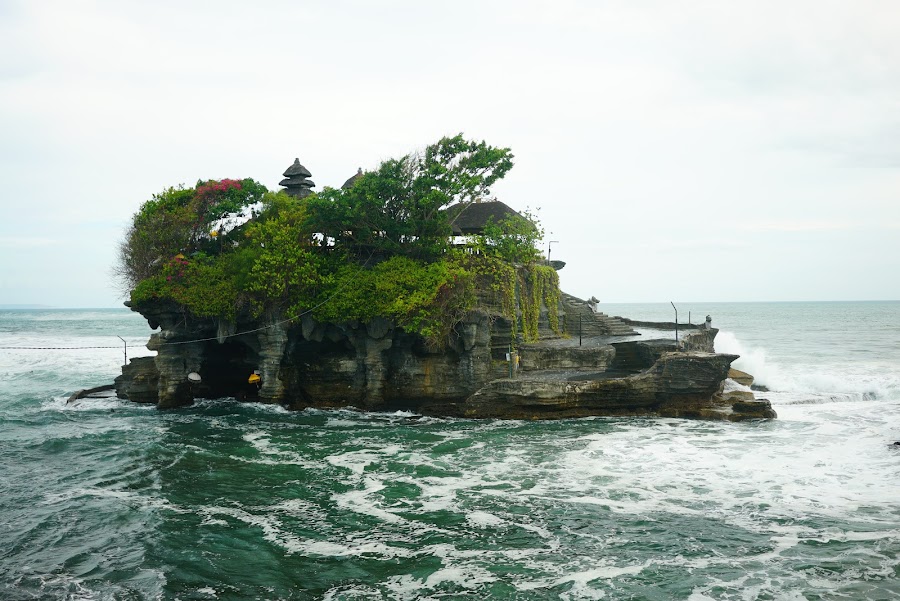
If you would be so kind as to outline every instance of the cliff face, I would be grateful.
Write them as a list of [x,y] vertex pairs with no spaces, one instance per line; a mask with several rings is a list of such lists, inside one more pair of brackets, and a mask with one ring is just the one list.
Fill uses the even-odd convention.
[[[161,410],[190,404],[197,397],[228,397],[284,404],[293,408],[352,405],[368,409],[414,406],[426,399],[438,403],[455,403],[465,399],[492,377],[490,316],[480,312],[472,312],[457,326],[448,348],[440,352],[429,352],[421,338],[404,332],[380,317],[367,323],[321,324],[307,316],[295,323],[274,315],[258,321],[246,319],[233,323],[193,317],[171,303],[145,303],[139,309],[151,326],[161,329],[152,335],[147,347],[158,352],[157,357],[133,361],[116,381],[119,396],[141,402],[156,402]],[[252,373],[259,372],[260,385],[247,382]],[[198,383],[191,382],[187,375],[193,372],[201,376]]]
[[[513,328],[501,317],[481,311],[470,312],[456,327],[445,350],[429,350],[421,337],[401,330],[383,318],[342,324],[318,323],[309,316],[290,322],[274,314],[259,320],[244,318],[232,323],[194,317],[172,302],[153,302],[136,307],[158,333],[153,334],[147,347],[158,352],[157,357],[134,359],[115,382],[118,396],[140,402],[154,402],[161,410],[190,404],[194,399],[227,397],[282,404],[291,408],[353,406],[369,410],[410,409],[434,415],[539,419],[606,415],[657,415],[735,420],[756,417],[775,417],[768,402],[745,397],[731,398],[720,393],[734,355],[720,355],[712,352],[716,330],[697,330],[683,336],[679,350],[673,341],[638,341],[607,336],[587,339],[585,346],[575,346],[577,339],[558,339],[520,346],[521,372],[509,379],[506,357]],[[259,384],[247,382],[253,372],[259,373]]]

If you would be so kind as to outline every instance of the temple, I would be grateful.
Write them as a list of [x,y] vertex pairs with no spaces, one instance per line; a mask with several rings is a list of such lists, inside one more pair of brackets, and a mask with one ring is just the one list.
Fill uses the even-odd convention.
[[285,192],[289,195],[298,198],[303,198],[311,194],[311,189],[316,185],[308,178],[312,175],[300,162],[296,157],[294,163],[282,174],[286,177],[278,184],[286,188]]
[[343,189],[349,189],[363,176],[363,172],[362,168],[358,168],[357,173],[347,179],[341,187]]
[[510,217],[524,219],[520,214],[501,201],[493,200],[482,202],[478,201],[462,202],[448,207],[445,211],[452,229],[453,235],[458,236],[482,234],[486,225],[490,222],[499,223]]

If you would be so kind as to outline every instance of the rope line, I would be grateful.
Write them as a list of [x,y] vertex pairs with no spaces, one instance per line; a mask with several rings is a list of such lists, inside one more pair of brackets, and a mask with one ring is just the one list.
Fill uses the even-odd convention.
[[[258,332],[291,322],[302,317],[320,307],[334,298],[338,294],[336,293],[324,301],[313,307],[295,316],[270,324],[254,329],[227,335],[220,337],[224,339]],[[96,346],[74,347],[10,347],[0,346],[0,350],[73,350],[96,349],[117,349],[122,348],[119,346]],[[162,344],[169,345],[177,345],[190,344],[198,342],[215,341],[220,340],[219,336],[183,341],[179,341],[169,342],[162,340]]]
[[122,349],[121,345],[119,346],[95,346],[73,347],[14,347],[0,346],[0,350],[72,350],[95,349]]
[[[320,307],[338,295],[336,293],[321,303],[293,317],[287,318],[283,320],[254,329],[221,336],[222,339],[258,332],[278,326],[298,319]],[[219,336],[183,341],[167,342],[162,340],[162,344],[171,345],[189,344],[198,342],[215,341],[220,340]]]

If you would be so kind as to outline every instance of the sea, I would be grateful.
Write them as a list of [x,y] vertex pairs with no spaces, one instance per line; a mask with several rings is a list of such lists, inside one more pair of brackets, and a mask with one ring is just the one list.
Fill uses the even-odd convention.
[[[125,358],[150,354],[143,346],[151,332],[143,318],[125,309],[0,311],[0,599],[133,600],[295,599],[300,600],[612,599],[647,600],[887,600],[900,598],[900,445],[900,356],[900,302],[678,303],[679,321],[713,319],[717,351],[740,354],[735,366],[754,375],[779,418],[738,423],[656,418],[590,418],[540,422],[433,418],[410,413],[367,413],[354,409],[290,412],[277,406],[239,403],[229,398],[200,400],[188,408],[165,412],[113,398],[66,401],[74,390],[111,383]],[[646,320],[674,320],[673,307],[663,304],[599,306],[603,312]]]

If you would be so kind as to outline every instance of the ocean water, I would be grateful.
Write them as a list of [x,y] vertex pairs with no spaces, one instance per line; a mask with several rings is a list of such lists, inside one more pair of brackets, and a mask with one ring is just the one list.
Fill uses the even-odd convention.
[[[165,413],[112,398],[65,403],[72,390],[111,382],[123,359],[122,336],[131,356],[149,353],[141,347],[150,332],[144,320],[126,310],[0,311],[0,347],[114,347],[50,351],[0,349],[0,599],[444,599],[660,599],[711,600],[900,599],[900,449],[890,444],[900,440],[900,302],[877,303],[764,303],[679,306],[679,318],[700,321],[709,313],[720,330],[716,350],[741,354],[737,366],[758,376],[780,419],[736,424],[668,419],[597,418],[541,422],[434,419],[407,413],[367,414],[352,410],[288,412],[278,407],[206,399],[187,409]],[[642,319],[673,319],[671,305],[600,306],[604,312]]]

